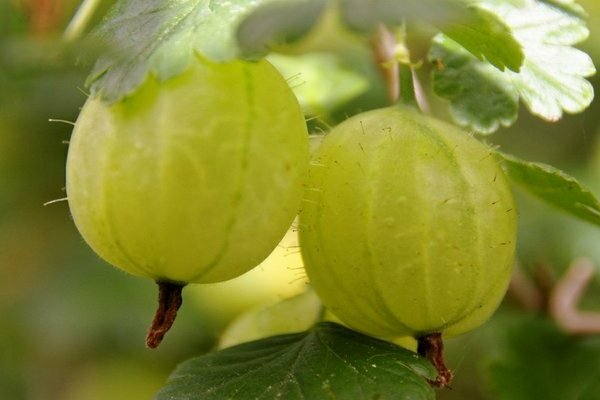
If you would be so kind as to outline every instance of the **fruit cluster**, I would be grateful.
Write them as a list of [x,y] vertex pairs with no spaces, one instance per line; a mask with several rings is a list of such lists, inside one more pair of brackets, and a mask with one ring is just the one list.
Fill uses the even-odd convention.
[[161,83],[152,76],[133,94],[111,105],[94,96],[84,105],[73,133],[67,163],[67,194],[74,221],[86,241],[104,259],[125,271],[158,281],[161,288],[161,304],[147,343],[155,348],[170,325],[181,302],[181,287],[190,282],[208,283],[231,279],[255,267],[274,249],[300,208],[302,254],[310,281],[325,306],[349,326],[377,337],[448,335],[460,334],[481,325],[497,307],[507,288],[515,249],[516,215],[510,188],[490,149],[463,131],[404,105],[366,112],[346,120],[326,136],[308,168],[308,136],[301,109],[286,82],[267,61],[216,64],[198,57],[185,73]]

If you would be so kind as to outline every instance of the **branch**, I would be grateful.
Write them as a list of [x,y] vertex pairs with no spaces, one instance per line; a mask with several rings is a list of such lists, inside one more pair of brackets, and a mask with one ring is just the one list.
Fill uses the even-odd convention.
[[519,263],[516,263],[509,287],[509,293],[525,310],[534,311],[541,311],[544,307],[546,302],[542,292],[538,286],[523,270]]
[[391,104],[395,104],[399,99],[400,92],[399,71],[399,63],[396,57],[396,38],[392,32],[382,24],[378,25],[373,44],[373,49],[375,60],[384,78],[388,93],[389,100]]
[[550,295],[549,304],[549,310],[550,314],[555,320],[559,326],[569,333],[574,334],[600,334],[600,312],[588,312],[580,311],[577,307],[580,299],[585,291],[595,272],[595,268],[591,260],[587,258],[580,258],[573,261],[569,268],[562,278],[558,281]]
[[63,34],[63,39],[66,41],[73,41],[80,38],[92,19],[102,0],[83,0],[79,7],[66,28]]

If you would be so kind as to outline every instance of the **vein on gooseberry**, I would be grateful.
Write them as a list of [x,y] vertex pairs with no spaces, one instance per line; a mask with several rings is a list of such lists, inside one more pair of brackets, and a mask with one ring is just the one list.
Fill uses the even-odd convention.
[[[480,290],[483,289],[482,270],[485,268],[482,253],[482,237],[480,219],[476,205],[475,196],[478,195],[478,186],[473,184],[469,179],[467,170],[462,163],[458,161],[462,151],[463,150],[458,148],[459,144],[453,146],[448,142],[447,132],[438,135],[439,143],[443,146],[450,161],[455,168],[451,173],[460,183],[460,187],[456,189],[465,197],[460,198],[467,204],[461,204],[460,206],[465,208],[464,221],[474,232],[473,238],[475,243],[469,244],[465,243],[466,249],[461,249],[461,253],[466,255],[468,259],[475,259],[478,261],[463,266],[467,268],[467,275],[472,282],[468,285],[461,285],[461,290],[469,288],[468,293],[461,292],[462,300],[461,306],[457,308],[452,318],[447,319],[442,329],[453,324],[464,316],[470,314],[475,307],[480,302],[481,296]],[[463,309],[462,313],[457,311]],[[469,307],[470,303],[475,303]]]
[[367,174],[370,183],[366,198],[366,208],[364,226],[364,231],[367,254],[367,258],[371,264],[367,271],[367,275],[371,282],[370,283],[375,290],[371,290],[375,304],[374,309],[378,310],[383,318],[389,321],[388,331],[397,331],[400,327],[410,333],[411,329],[406,326],[395,314],[378,288],[383,287],[380,285],[388,285],[393,284],[399,287],[405,282],[391,282],[388,280],[381,282],[378,278],[377,271],[382,272],[380,266],[384,265],[376,259],[371,236],[374,222],[378,222],[374,216],[374,204],[381,204],[376,200],[379,194],[386,191],[381,182],[386,173],[381,171],[379,165],[382,158],[382,153],[386,152],[387,147],[385,141],[377,146],[375,153],[367,162],[368,169]]
[[[320,284],[326,287],[325,292],[342,299],[343,302],[352,304],[352,307],[348,307],[347,310],[363,309],[362,316],[364,319],[368,319],[371,326],[383,327],[376,318],[372,318],[368,312],[364,313],[364,303],[360,301],[361,293],[355,293],[349,289],[347,285],[341,283],[332,288],[328,283],[340,282],[344,282],[346,276],[340,276],[336,268],[329,268],[325,273],[330,274],[334,279],[319,279]],[[326,196],[330,172],[333,164],[333,159],[332,150],[324,147],[329,145],[325,142],[321,148],[322,154],[328,153],[328,157],[321,160],[325,165],[325,167],[318,167],[318,172],[322,181],[321,187],[325,188],[320,197]],[[323,208],[324,203],[321,199],[319,207],[315,209],[316,216],[315,221],[314,231],[317,238],[316,243],[327,243],[326,233],[327,227],[323,225],[323,216],[325,212]],[[321,246],[319,250],[324,261],[323,265],[330,266],[334,265],[330,255],[325,246]],[[332,309],[334,313],[337,311]],[[382,329],[387,331],[387,328]],[[305,252],[308,254],[312,252]],[[347,137],[343,139],[347,140]]]
[[114,193],[110,189],[115,185],[110,182],[109,172],[113,170],[115,166],[111,164],[110,160],[114,160],[113,154],[118,148],[115,139],[115,133],[113,132],[105,139],[110,141],[106,149],[105,163],[99,170],[101,185],[105,189],[101,194],[101,199],[102,209],[104,213],[104,220],[108,229],[108,234],[106,238],[112,242],[114,247],[121,255],[127,263],[130,268],[135,270],[142,276],[155,277],[148,267],[140,264],[135,259],[129,252],[121,241],[115,223],[117,220],[112,206]]
[[256,113],[253,92],[254,94],[254,78],[251,72],[247,66],[243,65],[242,77],[240,77],[240,81],[244,83],[245,93],[245,104],[247,107],[243,132],[243,141],[241,150],[242,156],[238,168],[239,168],[238,181],[235,183],[237,188],[233,196],[232,213],[225,229],[225,239],[215,258],[204,268],[202,272],[194,276],[190,281],[196,281],[207,275],[212,271],[217,268],[220,263],[227,253],[231,240],[231,236],[239,216],[240,207],[243,200],[245,192],[244,188],[248,180],[250,156],[250,142],[253,136],[254,123]]

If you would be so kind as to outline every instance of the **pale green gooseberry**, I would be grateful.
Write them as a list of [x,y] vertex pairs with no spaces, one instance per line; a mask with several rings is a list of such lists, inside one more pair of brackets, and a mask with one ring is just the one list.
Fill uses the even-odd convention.
[[420,337],[435,333],[457,335],[478,327],[490,317],[503,298],[511,276],[516,238],[516,212],[510,187],[491,150],[473,137],[454,126],[427,116],[408,106],[396,106],[364,113],[350,118],[332,130],[325,138],[313,157],[300,218],[300,240],[305,266],[310,282],[326,306],[347,325],[371,335],[380,337],[411,336]]
[[111,105],[96,97],[89,98],[80,113],[70,143],[67,163],[66,186],[69,205],[75,223],[87,243],[107,262],[132,274],[181,285],[191,282],[209,283],[231,279],[251,269],[265,259],[284,235],[298,211],[308,163],[308,137],[304,118],[296,99],[284,79],[267,61],[214,63],[196,56],[189,68],[178,76],[162,82],[152,76],[133,94]]

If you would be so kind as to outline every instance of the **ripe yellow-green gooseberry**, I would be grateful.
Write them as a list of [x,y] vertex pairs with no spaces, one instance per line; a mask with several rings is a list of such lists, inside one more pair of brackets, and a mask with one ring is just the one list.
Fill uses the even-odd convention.
[[457,127],[427,116],[408,106],[396,106],[359,114],[343,122],[327,135],[313,157],[299,220],[301,248],[309,280],[326,307],[350,327],[377,337],[411,336],[422,338],[432,335],[457,335],[475,328],[487,320],[498,306],[506,291],[512,270],[516,236],[516,212],[509,184],[489,148]]
[[[71,138],[67,161],[66,186],[69,205],[75,224],[85,240],[101,257],[113,265],[135,275],[151,278],[161,284],[160,306],[169,311],[158,312],[154,324],[170,325],[181,302],[181,288],[189,282],[204,283],[224,281],[245,273],[266,258],[284,235],[298,211],[308,164],[308,137],[304,117],[295,97],[284,79],[267,61],[215,63],[197,56],[186,71],[163,82],[151,76],[131,95],[110,105],[97,97],[89,98],[80,113]],[[154,348],[158,343],[149,336],[148,345]]]
[[271,336],[301,332],[309,329],[319,321],[323,312],[321,301],[313,290],[309,289],[302,293],[276,302],[268,303],[250,310],[236,318],[227,328],[220,337],[219,345],[220,349]]
[[206,285],[191,285],[187,290],[188,304],[192,304],[205,322],[212,324],[215,330],[222,330],[235,318],[249,310],[265,304],[279,301],[297,295],[306,289],[307,281],[298,244],[296,229],[290,229],[281,241],[267,258],[255,268],[238,277],[227,281]]

